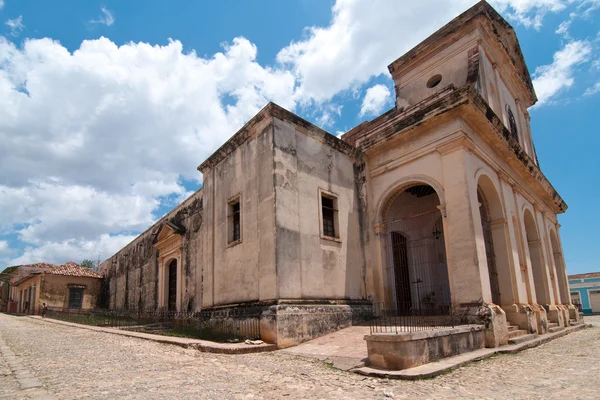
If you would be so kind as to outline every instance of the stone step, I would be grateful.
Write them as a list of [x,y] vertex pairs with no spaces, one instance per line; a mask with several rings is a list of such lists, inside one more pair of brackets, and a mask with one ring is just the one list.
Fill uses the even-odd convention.
[[519,344],[524,342],[535,338],[537,336],[534,334],[526,334],[512,338],[509,338],[508,340],[508,344]]
[[570,320],[570,324],[571,326],[582,325],[583,323],[584,322],[574,320]]
[[515,330],[513,331],[509,331],[508,334],[508,338],[510,339],[521,336],[527,335],[527,331],[525,330]]
[[549,327],[548,330],[549,333],[552,333],[560,331],[564,329],[564,327],[556,326],[554,327]]
[[560,326],[557,324],[559,323],[550,322],[548,324],[548,329],[556,327]]
[[514,331],[519,330],[519,327],[517,326],[512,325],[508,325],[508,331],[510,332]]

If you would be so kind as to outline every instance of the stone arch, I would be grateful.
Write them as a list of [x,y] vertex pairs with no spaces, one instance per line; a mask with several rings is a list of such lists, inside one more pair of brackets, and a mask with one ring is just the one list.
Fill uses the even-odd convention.
[[558,303],[567,305],[571,303],[570,298],[570,294],[567,282],[566,268],[564,262],[564,257],[562,253],[560,244],[556,233],[554,229],[551,226],[549,229],[550,243],[552,255],[553,258],[557,276],[560,299]]
[[431,186],[435,191],[438,197],[440,205],[440,209],[445,209],[445,197],[443,187],[434,179],[425,175],[412,175],[400,179],[396,181],[381,195],[376,207],[376,223],[379,224],[384,222],[384,216],[385,208],[389,205],[391,200],[405,189],[412,185],[419,184],[425,184]]
[[505,217],[504,208],[497,190],[491,178],[487,174],[481,173],[477,179],[477,194],[483,234],[492,297],[492,301],[498,305],[510,305],[515,303],[515,283],[514,274],[512,270],[508,248],[507,221]]
[[521,273],[521,278],[525,285],[528,305],[534,303],[532,290],[531,285],[531,281],[529,277],[525,252],[523,244],[523,235],[521,225],[518,221],[516,216],[512,214],[512,220],[515,232],[516,239],[518,260]]
[[379,216],[378,232],[381,247],[383,282],[385,309],[400,314],[444,314],[450,310],[450,289],[446,257],[444,219],[441,212],[441,201],[436,189],[425,182],[412,178],[403,180],[384,196],[385,201],[378,206]]
[[523,221],[525,229],[528,253],[529,264],[531,265],[537,303],[543,305],[551,304],[550,292],[548,286],[548,279],[547,272],[544,266],[543,252],[541,240],[535,219],[529,207],[524,207],[523,214]]

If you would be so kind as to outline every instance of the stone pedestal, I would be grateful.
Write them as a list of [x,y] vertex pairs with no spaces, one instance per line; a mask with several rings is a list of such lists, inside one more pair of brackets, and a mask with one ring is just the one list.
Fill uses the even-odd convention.
[[569,319],[571,320],[575,320],[576,322],[580,322],[581,320],[581,318],[578,309],[572,304],[568,304],[567,307],[569,314]]
[[508,344],[508,326],[505,312],[501,307],[494,304],[484,304],[479,307],[477,314],[484,326],[485,343],[485,347],[492,348]]
[[531,305],[527,304],[515,304],[508,306],[503,306],[502,308],[506,314],[506,318],[509,324],[518,326],[520,330],[525,330],[529,333],[537,333],[537,327],[536,316],[534,311]]
[[546,311],[543,307],[537,304],[531,305],[536,319],[537,329],[537,334],[543,334],[547,333],[548,329],[548,319]]
[[556,323],[560,326],[564,328],[565,324],[563,313],[561,309],[556,305],[546,305],[544,308],[546,309],[547,317],[548,321]]

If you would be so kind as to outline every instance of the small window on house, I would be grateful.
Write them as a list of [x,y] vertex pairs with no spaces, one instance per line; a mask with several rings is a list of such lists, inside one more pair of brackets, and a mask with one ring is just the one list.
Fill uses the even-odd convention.
[[442,75],[438,74],[437,74],[433,76],[427,81],[427,87],[429,88],[433,88],[437,86],[440,83],[442,79]]
[[322,235],[329,238],[339,238],[338,229],[338,219],[337,198],[331,195],[325,194],[321,194],[321,201],[322,223]]
[[83,298],[83,293],[84,289],[82,288],[69,288],[68,307],[70,309],[80,309],[82,308]]
[[228,243],[231,244],[237,242],[241,240],[241,207],[240,198],[238,197],[228,203]]
[[518,130],[516,121],[513,113],[509,105],[506,105],[506,108],[509,125],[511,135],[514,139],[518,140]]

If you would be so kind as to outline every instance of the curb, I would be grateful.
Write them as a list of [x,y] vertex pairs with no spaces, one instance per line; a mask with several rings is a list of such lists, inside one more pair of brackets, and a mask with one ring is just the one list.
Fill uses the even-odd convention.
[[451,371],[473,362],[480,361],[498,354],[515,354],[524,350],[539,346],[552,340],[566,335],[570,333],[584,329],[589,326],[585,324],[581,324],[565,328],[558,332],[542,335],[517,345],[510,345],[492,349],[482,349],[452,357],[404,370],[393,371],[389,370],[382,370],[369,367],[362,367],[353,369],[350,371],[366,376],[393,379],[410,380],[429,379]]
[[272,351],[277,349],[276,345],[264,343],[257,345],[248,345],[244,343],[227,344],[195,339],[183,338],[129,331],[113,328],[106,328],[69,322],[47,318],[42,318],[39,316],[29,316],[27,317],[35,320],[84,329],[130,337],[166,344],[174,345],[185,348],[192,348],[202,352],[224,354],[243,354],[258,353]]

